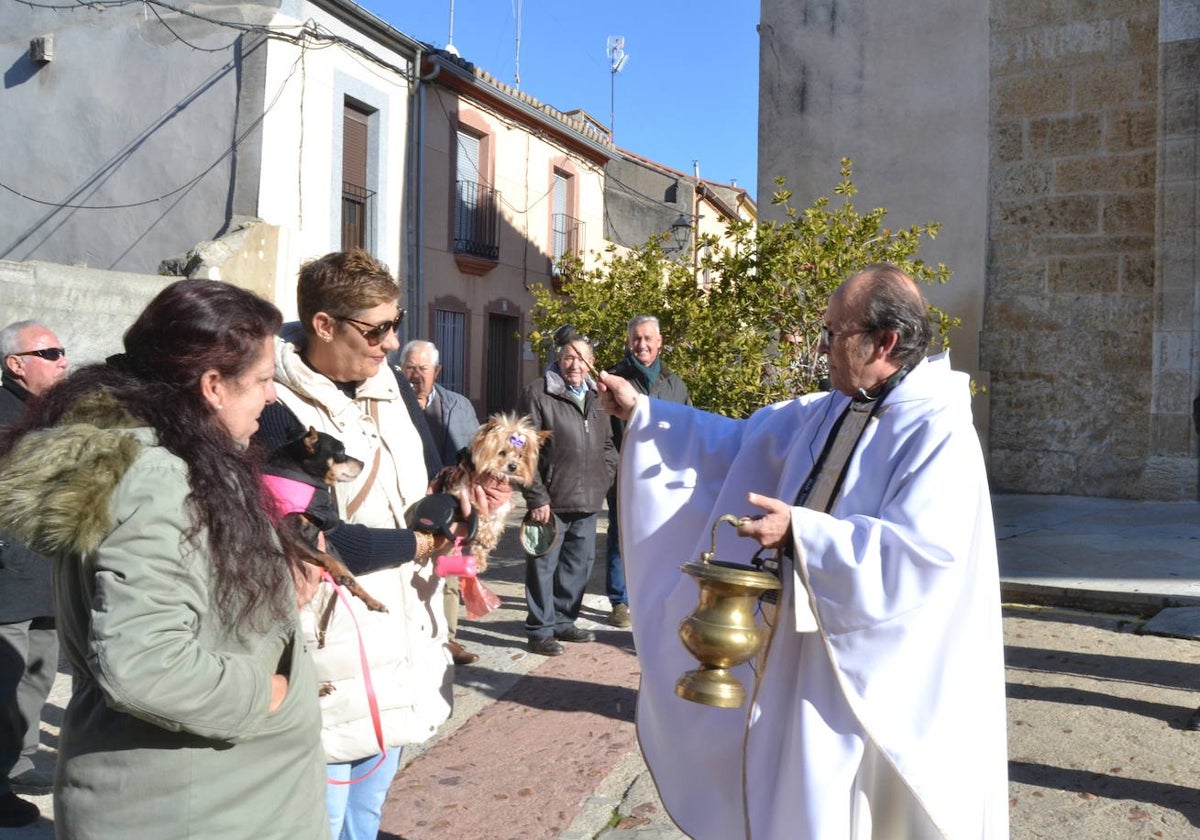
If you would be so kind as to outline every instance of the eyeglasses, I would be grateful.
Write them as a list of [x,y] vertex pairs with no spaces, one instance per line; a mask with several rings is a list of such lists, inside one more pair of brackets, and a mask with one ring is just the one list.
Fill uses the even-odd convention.
[[827,325],[822,325],[820,329],[820,342],[827,345],[831,343],[834,338],[845,336],[850,336],[866,334],[874,331],[870,329],[859,329],[839,331],[830,330]]
[[400,311],[394,320],[378,324],[371,324],[351,318],[340,316],[333,316],[338,320],[350,323],[359,334],[372,346],[376,346],[385,340],[389,333],[397,333],[406,313],[405,309]]
[[408,364],[402,366],[402,371],[406,374],[418,373],[425,374],[436,368],[432,365],[416,365]]
[[36,356],[48,361],[56,361],[66,356],[66,350],[61,347],[53,347],[20,352],[8,354],[14,356]]

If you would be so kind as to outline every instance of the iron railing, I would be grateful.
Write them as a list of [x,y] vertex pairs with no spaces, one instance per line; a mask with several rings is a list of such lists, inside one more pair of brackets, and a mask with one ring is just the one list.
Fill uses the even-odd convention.
[[499,217],[498,208],[499,192],[490,187],[472,181],[456,181],[456,194],[454,224],[454,252],[491,260],[499,260]]

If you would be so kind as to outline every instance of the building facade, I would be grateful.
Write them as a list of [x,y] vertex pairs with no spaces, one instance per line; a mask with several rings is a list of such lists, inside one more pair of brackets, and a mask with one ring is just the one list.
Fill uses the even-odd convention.
[[0,43],[19,58],[6,76],[5,113],[10,125],[27,127],[0,136],[0,159],[23,162],[6,169],[0,197],[0,259],[48,261],[130,272],[156,273],[169,257],[178,266],[198,243],[217,239],[256,218],[273,229],[255,238],[254,258],[238,260],[239,280],[258,289],[294,314],[294,274],[301,260],[353,242],[363,244],[395,268],[402,268],[410,106],[418,44],[355,6],[333,0],[224,4],[192,3],[183,10],[151,1],[144,4],[50,6],[11,3],[0,9]]
[[419,181],[414,186],[421,212],[415,220],[417,250],[408,291],[415,335],[435,342],[441,354],[441,384],[470,397],[480,416],[514,408],[522,388],[540,373],[546,359],[521,338],[531,330],[528,288],[533,284],[552,285],[558,259],[568,253],[593,261],[603,249],[604,171],[615,152],[607,136],[586,122],[567,115],[507,85],[454,54],[436,50],[425,55],[418,94]]

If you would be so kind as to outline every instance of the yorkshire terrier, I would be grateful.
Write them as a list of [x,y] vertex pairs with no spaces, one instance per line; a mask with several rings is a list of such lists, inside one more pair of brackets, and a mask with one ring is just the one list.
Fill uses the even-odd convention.
[[[536,473],[540,448],[552,432],[536,430],[529,417],[500,412],[489,417],[466,448],[460,452],[458,465],[440,475],[436,490],[450,493],[473,504],[471,486],[480,483],[486,490],[488,485],[501,483],[527,485],[532,481]],[[469,544],[479,572],[486,570],[488,556],[498,543],[512,505],[511,500],[491,508],[487,517],[480,516]]]

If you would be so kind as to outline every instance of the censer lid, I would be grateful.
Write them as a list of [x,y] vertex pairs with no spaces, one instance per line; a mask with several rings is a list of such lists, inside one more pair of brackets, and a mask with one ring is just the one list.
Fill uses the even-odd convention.
[[767,591],[779,590],[783,587],[778,577],[749,565],[717,561],[706,561],[702,562],[691,562],[680,566],[681,570],[694,577],[732,585]]

